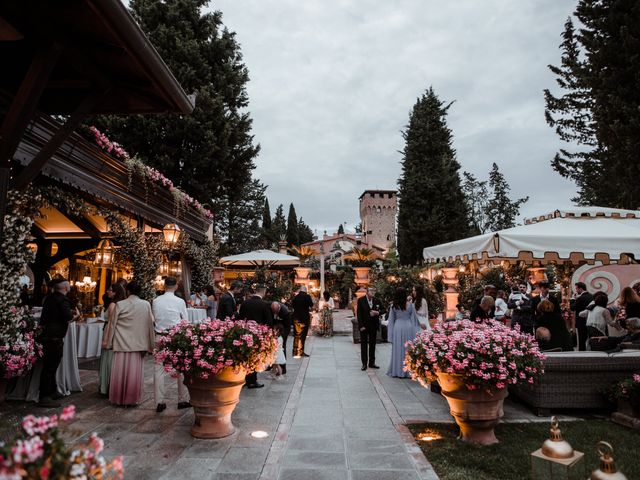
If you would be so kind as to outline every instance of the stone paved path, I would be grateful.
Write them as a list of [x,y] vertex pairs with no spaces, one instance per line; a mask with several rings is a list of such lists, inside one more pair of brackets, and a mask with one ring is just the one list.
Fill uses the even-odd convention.
[[[389,344],[379,344],[377,350],[381,370],[360,371],[359,346],[352,343],[350,336],[343,335],[330,338],[311,337],[307,349],[312,357],[301,360],[290,360],[285,380],[273,380],[268,373],[260,373],[260,381],[266,384],[264,389],[243,390],[240,403],[232,416],[239,431],[230,437],[219,440],[196,440],[188,433],[194,417],[191,410],[176,410],[176,387],[169,388],[168,409],[160,414],[155,413],[150,358],[145,367],[147,378],[143,403],[138,408],[126,409],[113,407],[97,393],[97,370],[81,370],[84,392],[71,395],[63,402],[76,404],[79,413],[68,439],[81,440],[94,431],[104,438],[107,456],[124,455],[127,479],[162,479],[311,480],[421,480],[437,478],[403,424],[420,421],[452,422],[446,403],[440,395],[435,395],[411,380],[390,378],[385,375],[391,348]],[[44,414],[48,412],[25,403],[7,403],[0,406],[0,437],[6,435],[8,424],[26,413]],[[506,401],[504,421],[549,421],[534,416],[522,406]],[[253,430],[265,430],[269,435],[264,440],[249,436]]]

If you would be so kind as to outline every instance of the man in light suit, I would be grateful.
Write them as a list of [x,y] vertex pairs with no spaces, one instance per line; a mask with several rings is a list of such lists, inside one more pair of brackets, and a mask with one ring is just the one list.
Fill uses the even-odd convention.
[[375,363],[375,353],[377,332],[380,326],[380,319],[381,305],[379,300],[375,297],[376,289],[369,287],[367,291],[366,295],[359,299],[357,303],[357,315],[358,327],[360,331],[361,343],[361,349],[362,371],[368,368],[380,369]]

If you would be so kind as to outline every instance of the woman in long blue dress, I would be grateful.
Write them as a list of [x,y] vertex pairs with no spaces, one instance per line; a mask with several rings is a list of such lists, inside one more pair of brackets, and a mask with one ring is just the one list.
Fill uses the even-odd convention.
[[391,359],[387,375],[394,377],[410,378],[410,374],[403,369],[404,361],[406,350],[405,343],[414,339],[420,330],[420,326],[414,306],[407,301],[407,291],[403,288],[399,288],[395,290],[394,302],[389,312],[388,323],[388,341],[392,344]]

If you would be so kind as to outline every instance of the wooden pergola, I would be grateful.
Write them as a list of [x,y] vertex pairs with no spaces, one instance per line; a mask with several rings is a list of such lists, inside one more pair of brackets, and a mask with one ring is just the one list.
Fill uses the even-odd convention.
[[[96,114],[115,114],[190,113],[194,106],[152,45],[119,0],[71,0],[63,2],[52,2],[45,0],[0,1],[0,60],[5,67],[0,78],[0,99],[5,109],[0,131],[0,235],[1,239],[8,189],[24,189],[47,167],[52,175],[64,175],[64,166],[51,160],[85,117]],[[18,148],[30,128],[30,136],[46,132],[37,140],[29,139],[15,161]],[[64,115],[63,123],[48,119],[49,115]],[[93,179],[85,176],[84,181],[94,186]],[[27,154],[27,145],[33,147]]]

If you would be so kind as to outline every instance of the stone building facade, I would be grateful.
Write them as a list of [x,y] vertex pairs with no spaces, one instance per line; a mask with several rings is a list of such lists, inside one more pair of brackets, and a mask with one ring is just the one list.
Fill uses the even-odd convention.
[[359,198],[359,206],[360,216],[365,242],[370,245],[374,245],[384,249],[386,252],[396,241],[397,192],[393,190],[365,190]]

